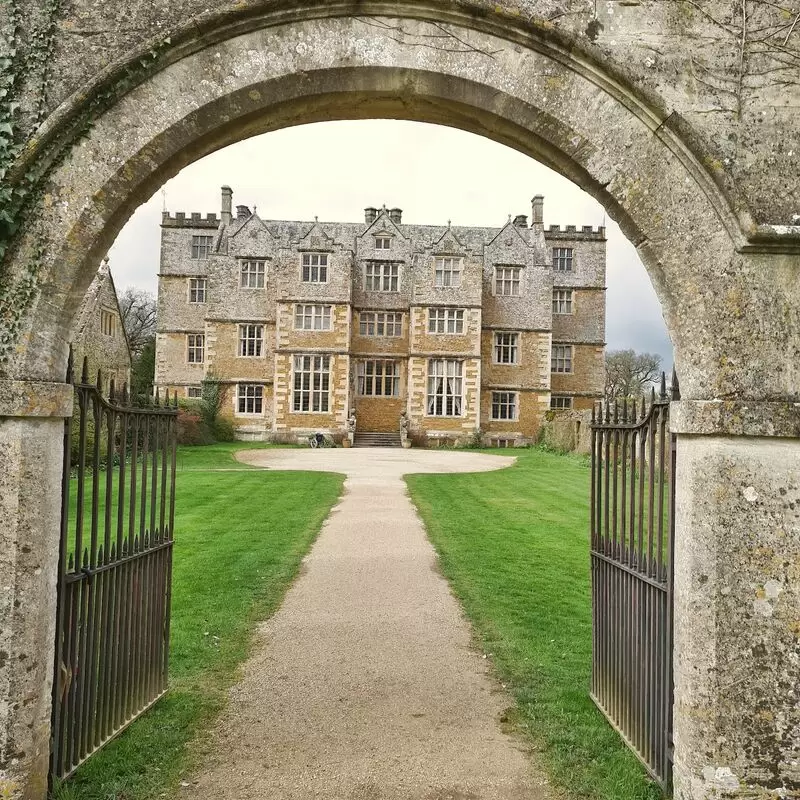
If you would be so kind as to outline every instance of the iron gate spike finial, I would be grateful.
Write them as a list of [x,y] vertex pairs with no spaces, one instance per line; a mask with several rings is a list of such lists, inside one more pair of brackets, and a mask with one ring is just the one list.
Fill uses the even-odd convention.
[[[666,379],[665,372],[662,370],[661,377],[660,390],[661,400],[667,400]],[[674,374],[674,368],[673,370],[673,376]]]
[[70,343],[69,348],[66,373],[65,382],[69,384],[73,383],[74,355],[73,345]]
[[676,401],[680,399],[680,388],[678,376],[674,366],[673,365],[672,380],[672,399]]
[[154,404],[156,407],[160,407],[160,387],[157,387],[156,390],[154,400]]
[[627,396],[623,398],[623,420],[626,424],[628,421],[628,400]]
[[121,401],[124,405],[128,405],[128,387],[126,381],[123,385],[122,392]]
[[619,419],[619,405],[618,400],[616,397],[613,402],[614,406],[614,420],[615,424],[618,423]]
[[81,379],[81,383],[88,384],[89,378],[89,373],[88,356],[84,356],[82,367]]
[[114,378],[112,377],[109,384],[109,401],[113,403],[115,399],[115,385]]
[[102,370],[98,367],[96,382],[96,386],[98,390],[98,392],[102,393]]

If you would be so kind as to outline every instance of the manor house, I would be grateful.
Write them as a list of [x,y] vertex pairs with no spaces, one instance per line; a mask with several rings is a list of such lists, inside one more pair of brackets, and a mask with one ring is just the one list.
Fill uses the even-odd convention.
[[543,197],[533,198],[531,226],[522,214],[498,229],[403,224],[401,209],[367,208],[363,224],[266,220],[240,204],[233,215],[231,188],[222,187],[221,217],[163,213],[159,284],[156,386],[187,398],[200,397],[202,379],[212,375],[224,389],[223,413],[230,416],[240,438],[289,439],[313,432],[343,433],[354,411],[358,432],[398,432],[401,413],[406,412],[411,435],[432,441],[468,441],[479,431],[487,443],[510,445],[533,441],[544,416],[551,410],[586,409],[602,395],[604,370],[606,237],[604,228],[543,226]]

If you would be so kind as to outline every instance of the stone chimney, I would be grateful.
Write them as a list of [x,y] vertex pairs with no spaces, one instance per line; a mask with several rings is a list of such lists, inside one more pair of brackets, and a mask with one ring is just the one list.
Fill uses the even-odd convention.
[[369,225],[375,222],[377,218],[378,212],[376,208],[372,207],[368,207],[364,209],[365,215],[365,223]]
[[532,226],[543,226],[543,211],[544,197],[541,195],[536,195],[532,200]]
[[397,208],[393,208],[389,210],[389,217],[392,222],[398,225],[402,223],[402,209]]
[[528,219],[526,215],[517,215],[514,219],[514,226],[527,229],[528,225]]
[[248,206],[244,205],[236,205],[237,215],[237,220],[244,220],[250,217],[251,213]]
[[228,185],[221,187],[221,218],[222,224],[226,226],[231,224],[232,219],[232,201],[233,191]]

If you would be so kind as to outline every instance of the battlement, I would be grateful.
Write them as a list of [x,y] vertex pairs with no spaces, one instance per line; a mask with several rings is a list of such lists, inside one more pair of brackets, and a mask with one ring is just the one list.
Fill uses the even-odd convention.
[[161,227],[168,227],[201,228],[210,229],[218,229],[220,221],[216,213],[207,213],[204,219],[200,212],[192,212],[188,215],[184,212],[176,212],[174,216],[165,210],[162,214],[162,218]]
[[582,226],[579,230],[576,225],[567,225],[563,228],[559,225],[551,225],[544,231],[545,239],[574,239],[604,241],[606,240],[606,228],[599,225],[596,229],[589,225]]

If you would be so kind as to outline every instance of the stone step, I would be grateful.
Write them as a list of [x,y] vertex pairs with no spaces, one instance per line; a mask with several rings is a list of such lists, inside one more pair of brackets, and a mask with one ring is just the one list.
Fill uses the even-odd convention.
[[354,437],[354,447],[401,447],[401,441],[399,433],[371,432],[357,432]]

